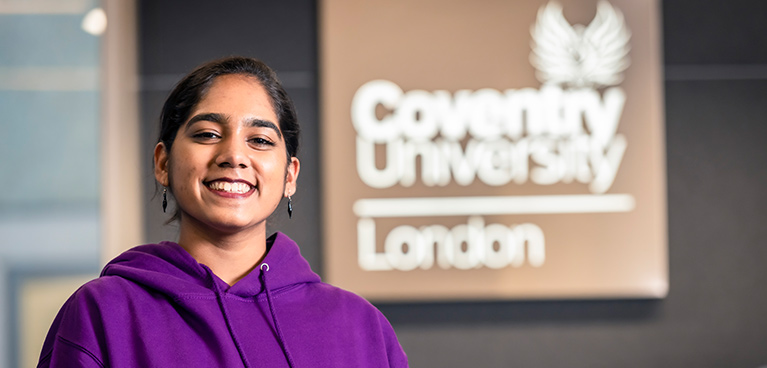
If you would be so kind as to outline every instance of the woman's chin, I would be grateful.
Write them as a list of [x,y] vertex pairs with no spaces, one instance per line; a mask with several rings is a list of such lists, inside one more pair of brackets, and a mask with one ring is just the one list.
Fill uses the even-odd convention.
[[218,233],[222,235],[232,235],[240,233],[249,232],[265,226],[265,220],[261,221],[255,221],[249,217],[232,216],[229,213],[229,216],[214,217],[210,217],[203,219],[195,219],[190,216],[182,217],[182,222],[187,222],[190,226],[198,228],[198,232],[209,233]]
[[227,220],[214,222],[210,224],[212,228],[219,232],[227,234],[234,234],[246,232],[251,231],[257,228],[261,225],[265,224],[265,220],[259,223],[255,223],[251,221],[247,221],[243,219],[229,219]]

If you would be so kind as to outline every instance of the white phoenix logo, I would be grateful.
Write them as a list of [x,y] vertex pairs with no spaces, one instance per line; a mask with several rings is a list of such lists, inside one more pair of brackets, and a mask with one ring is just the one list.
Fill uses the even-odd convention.
[[553,1],[539,9],[536,23],[531,29],[533,43],[530,58],[531,64],[538,70],[536,76],[542,83],[568,86],[576,88],[583,87],[590,87],[594,88],[619,84],[623,79],[622,72],[629,66],[628,53],[630,48],[628,42],[631,35],[624,22],[623,15],[606,1],[599,1],[595,18],[587,27],[580,25],[571,26],[564,17],[562,6]]

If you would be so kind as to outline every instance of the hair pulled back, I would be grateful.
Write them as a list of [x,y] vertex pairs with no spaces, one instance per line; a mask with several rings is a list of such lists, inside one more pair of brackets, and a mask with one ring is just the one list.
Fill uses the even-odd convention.
[[169,154],[178,131],[187,120],[194,107],[202,100],[209,90],[212,83],[217,77],[225,75],[236,74],[255,77],[265,89],[271,100],[272,106],[279,121],[279,125],[286,147],[286,151],[288,158],[296,156],[299,144],[299,129],[296,112],[293,102],[281,84],[274,71],[262,61],[250,57],[233,56],[212,61],[198,67],[179,81],[164,103],[160,117],[160,134],[158,142],[162,142]]

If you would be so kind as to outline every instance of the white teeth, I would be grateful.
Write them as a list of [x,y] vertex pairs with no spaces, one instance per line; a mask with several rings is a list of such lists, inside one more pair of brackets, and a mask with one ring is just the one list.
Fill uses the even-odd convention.
[[218,191],[222,191],[226,192],[231,193],[243,194],[251,190],[250,185],[243,183],[238,182],[234,183],[218,181],[215,181],[208,184],[208,187],[214,190]]

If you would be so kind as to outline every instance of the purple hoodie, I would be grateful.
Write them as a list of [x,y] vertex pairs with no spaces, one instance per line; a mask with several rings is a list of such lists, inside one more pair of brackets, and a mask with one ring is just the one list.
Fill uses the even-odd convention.
[[43,347],[39,367],[407,367],[407,359],[388,321],[377,309],[360,297],[322,282],[301,256],[298,246],[284,234],[278,233],[267,239],[268,253],[260,266],[231,287],[198,262],[176,243],[169,242],[139,246],[127,251],[107,264],[100,277],[84,285],[70,297],[54,320]]

